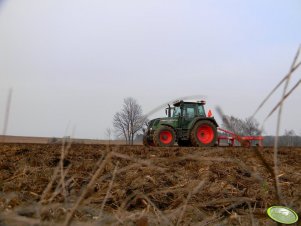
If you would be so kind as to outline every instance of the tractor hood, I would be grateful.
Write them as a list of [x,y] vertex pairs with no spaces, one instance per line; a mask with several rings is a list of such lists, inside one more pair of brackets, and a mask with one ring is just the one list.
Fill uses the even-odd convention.
[[160,125],[167,125],[174,126],[174,124],[178,122],[178,119],[176,118],[172,118],[165,117],[161,118],[157,118],[150,121],[149,122],[148,128],[155,128]]
[[171,123],[176,122],[179,120],[176,118],[171,118],[166,117],[162,118],[158,118],[158,121],[159,119],[161,124],[167,123]]

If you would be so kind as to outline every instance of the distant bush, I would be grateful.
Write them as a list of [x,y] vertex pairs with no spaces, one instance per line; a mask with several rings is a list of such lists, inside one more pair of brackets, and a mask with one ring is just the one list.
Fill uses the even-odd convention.
[[60,141],[60,139],[55,137],[53,137],[49,139],[48,143],[59,143]]

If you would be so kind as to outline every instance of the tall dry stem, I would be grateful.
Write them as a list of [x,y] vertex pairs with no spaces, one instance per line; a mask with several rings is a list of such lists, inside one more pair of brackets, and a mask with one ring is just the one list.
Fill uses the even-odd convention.
[[[60,173],[61,176],[59,185],[60,184],[62,185],[63,195],[66,201],[66,195],[64,177],[65,179],[66,174],[64,171],[63,167],[64,159],[68,152],[71,146],[71,142],[67,142],[67,146],[66,143],[66,141],[64,137],[63,142],[63,144],[62,144],[60,160],[53,173],[51,179],[42,193],[41,197],[37,206],[37,214],[39,218],[40,216],[41,205],[46,201],[46,197],[49,192],[51,189],[59,173]],[[53,198],[54,194],[52,194],[52,196]],[[52,198],[51,198],[50,199],[52,202]]]
[[8,94],[6,106],[4,121],[3,132],[2,131],[3,138],[2,142],[5,142],[5,136],[7,131],[9,119],[10,109],[12,97],[12,92],[13,92],[12,88],[10,88]]
[[198,185],[190,192],[189,193],[184,203],[183,208],[177,221],[177,226],[180,225],[181,222],[184,216],[187,206],[188,203],[192,196],[193,195],[195,194],[204,186],[205,182],[203,179],[202,181],[200,181]]
[[64,199],[65,202],[66,200],[66,196],[67,196],[66,192],[65,183],[65,178],[66,174],[64,172],[64,159],[67,154],[69,149],[70,149],[72,142],[72,140],[66,140],[64,137],[63,142],[63,144],[61,149],[61,153],[59,165],[60,169],[60,182],[62,187],[62,191]]
[[69,226],[76,210],[84,199],[88,193],[92,188],[92,187],[104,168],[108,161],[111,157],[111,153],[108,153],[104,159],[102,158],[98,161],[97,165],[99,165],[99,166],[95,173],[94,173],[87,186],[83,191],[80,196],[77,200],[75,204],[70,211],[65,220],[63,226]]
[[282,203],[281,190],[280,186],[279,185],[279,180],[278,176],[279,172],[278,167],[278,136],[279,138],[281,119],[283,106],[287,90],[290,80],[292,74],[296,65],[295,65],[297,60],[299,56],[301,46],[300,46],[296,54],[294,59],[287,77],[286,80],[283,91],[282,98],[280,102],[277,119],[276,135],[274,145],[274,153],[273,157],[274,165],[274,170],[276,186],[276,193],[279,203]]
[[101,219],[103,212],[104,207],[108,198],[113,185],[114,180],[117,172],[117,168],[118,168],[119,163],[118,161],[114,169],[113,173],[112,178],[111,180],[108,188],[104,199],[101,206],[99,217]]
[[253,118],[265,104],[272,95],[281,85],[282,84],[286,81],[288,77],[290,77],[293,72],[294,72],[300,67],[301,63],[301,62],[295,65],[295,63],[298,57],[297,57],[299,53],[299,49],[294,59],[294,63],[292,65],[291,69],[283,78],[272,90],[267,96],[260,104],[255,111],[251,117]]

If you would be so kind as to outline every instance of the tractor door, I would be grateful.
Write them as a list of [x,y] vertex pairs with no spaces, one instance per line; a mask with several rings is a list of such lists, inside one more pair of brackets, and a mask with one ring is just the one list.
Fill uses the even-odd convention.
[[190,124],[193,120],[197,114],[196,113],[196,109],[194,104],[188,104],[184,103],[182,109],[181,126],[183,130],[188,130],[190,128]]

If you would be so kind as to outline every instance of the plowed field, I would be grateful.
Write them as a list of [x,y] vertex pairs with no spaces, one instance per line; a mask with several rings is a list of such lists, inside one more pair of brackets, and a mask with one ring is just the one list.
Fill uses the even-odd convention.
[[73,144],[64,148],[59,144],[0,144],[0,225],[137,225],[141,226],[152,225],[278,225],[266,216],[267,207],[280,204],[290,206],[301,216],[301,148],[280,148],[278,156],[279,170],[280,197],[277,198],[273,173],[273,148],[258,149],[254,147],[249,149],[236,147],[198,148],[160,148],[137,146],[114,146]]

